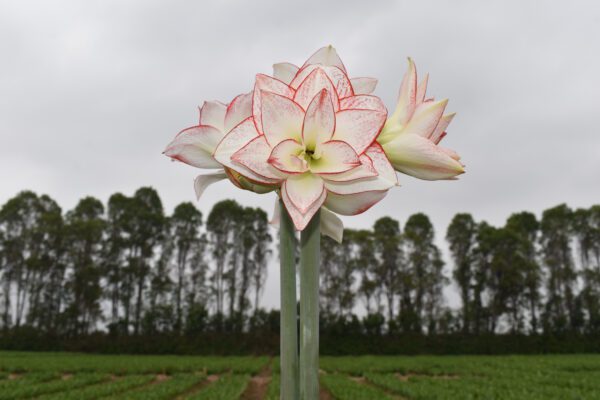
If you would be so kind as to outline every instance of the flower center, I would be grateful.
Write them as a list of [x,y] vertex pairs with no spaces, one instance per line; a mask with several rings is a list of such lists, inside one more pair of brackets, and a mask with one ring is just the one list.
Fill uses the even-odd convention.
[[320,159],[321,157],[321,152],[318,152],[314,149],[305,148],[303,152],[300,154],[300,158],[304,159],[310,167],[310,165],[311,161],[315,161]]

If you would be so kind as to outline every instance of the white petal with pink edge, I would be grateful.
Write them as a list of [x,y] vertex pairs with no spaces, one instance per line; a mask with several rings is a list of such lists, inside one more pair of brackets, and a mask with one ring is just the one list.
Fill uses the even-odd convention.
[[292,99],[295,91],[285,83],[281,81],[263,74],[257,74],[253,93],[252,110],[257,130],[261,135],[263,132],[262,124],[261,97],[261,92],[266,91],[278,94]]
[[412,117],[404,129],[403,133],[419,135],[428,139],[433,134],[442,116],[448,102],[448,99],[438,101],[427,101],[418,105]]
[[327,197],[327,193],[324,188],[323,189],[319,197],[306,212],[302,213],[295,205],[291,200],[286,191],[282,189],[281,194],[282,199],[289,214],[297,230],[303,230],[310,221],[314,215],[321,207]]
[[394,185],[398,185],[397,175],[393,167],[385,153],[384,149],[376,142],[367,149],[365,153],[372,161],[375,169],[378,173],[379,178],[387,180],[390,184]]
[[347,182],[365,178],[374,177],[378,175],[378,173],[374,167],[373,162],[370,157],[363,153],[359,158],[361,165],[355,167],[347,171],[335,174],[328,174],[322,177],[328,181],[339,182]]
[[206,101],[200,109],[199,125],[209,125],[214,127],[223,132],[224,126],[224,120],[227,107],[226,105],[218,101]]
[[366,149],[376,138],[385,122],[386,114],[378,111],[368,110],[344,110],[336,113],[336,129],[332,140],[340,140],[345,142],[352,146],[357,154],[362,154]]
[[331,238],[337,242],[342,244],[344,228],[343,223],[339,217],[334,213],[324,207],[321,207],[320,224],[320,229],[321,233]]
[[241,94],[236,97],[231,101],[227,107],[224,119],[224,133],[226,133],[236,126],[241,122],[252,115],[252,104],[253,92],[248,92],[250,93]]
[[328,192],[340,195],[350,195],[370,191],[387,191],[396,184],[379,176],[371,177],[344,182],[340,182],[325,180],[325,186]]
[[165,155],[171,158],[199,168],[219,168],[222,166],[211,156],[214,150],[224,135],[216,128],[212,126],[196,126],[181,131],[167,147],[164,152]]
[[429,74],[426,74],[425,77],[418,86],[417,88],[416,99],[416,106],[424,101],[425,101],[426,92],[429,78]]
[[368,191],[376,191],[387,190],[394,186],[398,185],[396,173],[392,166],[389,162],[383,150],[377,143],[369,147],[365,153],[372,161],[374,169],[378,172],[376,176],[346,181],[336,181],[325,179],[325,185],[328,191],[342,195],[351,194]]
[[428,139],[419,135],[409,134],[403,134],[382,146],[391,163],[397,171],[425,180],[435,180],[450,179],[465,172],[462,164],[443,151],[436,145]]
[[266,140],[264,135],[260,135],[251,140],[249,143],[232,155],[231,159],[235,162],[245,166],[246,167],[256,174],[264,178],[274,180],[279,180],[286,176],[280,172],[267,162],[271,153],[271,149]]
[[306,173],[298,175],[290,175],[284,182],[282,186],[282,193],[284,190],[296,208],[303,214],[307,212],[319,198],[324,188],[323,180],[319,176],[309,173]]
[[461,159],[460,155],[455,151],[454,150],[439,146],[438,145],[438,149],[442,151],[452,158],[457,161],[460,161]]
[[325,205],[328,209],[338,214],[351,216],[360,214],[370,208],[385,197],[387,193],[387,190],[383,191],[371,191],[347,195],[339,195],[332,193],[328,193]]
[[230,168],[248,178],[262,184],[273,184],[278,182],[278,180],[267,179],[255,173],[246,167],[238,163],[234,162],[231,158],[236,152],[242,148],[259,135],[254,124],[252,117],[249,117],[229,132],[221,141],[213,153],[214,158],[221,164],[226,167]]
[[416,107],[417,83],[417,79],[416,68],[413,60],[408,58],[409,68],[404,77],[400,89],[397,106],[394,112],[390,118],[403,125],[406,124],[411,117]]
[[331,98],[327,90],[324,89],[316,95],[309,105],[304,118],[302,130],[302,136],[303,142],[307,149],[314,150],[321,144],[331,139],[335,129],[335,112]]
[[304,111],[299,105],[289,98],[270,92],[263,92],[261,96],[262,112],[262,120],[263,132],[270,146],[274,147],[284,140],[289,139],[301,140],[301,135],[304,116]]
[[276,199],[274,208],[273,215],[269,223],[273,226],[277,228],[279,228],[281,219],[281,209],[280,202]]
[[429,138],[433,143],[437,144],[441,141],[448,126],[453,119],[456,114],[452,112],[451,114],[443,115],[439,122],[434,131]]
[[277,63],[273,65],[273,77],[289,85],[293,79],[296,75],[300,67],[290,63],[284,62],[282,63]]
[[217,182],[227,178],[227,174],[223,171],[219,171],[221,172],[217,172],[210,174],[206,174],[197,176],[194,180],[194,187],[197,200],[199,200],[207,187]]
[[350,96],[352,96],[355,94],[350,80],[344,71],[334,66],[328,67],[323,67],[326,73],[335,86],[338,95],[340,99]]
[[[334,213],[330,211],[325,207],[321,207],[320,230],[322,234],[328,236],[340,244],[343,239],[343,234],[344,228],[343,223],[339,217]],[[279,201],[276,200],[272,218],[269,223],[276,228],[279,228],[280,224],[282,210]]]
[[300,69],[290,84],[291,88],[298,89],[309,76],[316,71],[322,72],[330,81],[335,89],[339,99],[354,95],[354,92],[350,80],[344,72],[338,68],[333,66],[310,65]]
[[335,66],[342,70],[342,71],[346,73],[346,70],[344,65],[336,50],[333,46],[329,45],[321,48],[318,50],[306,61],[302,67],[305,67],[312,64],[320,64],[326,66]]
[[377,86],[378,80],[374,78],[366,77],[359,77],[355,78],[351,78],[350,81],[354,91],[355,95],[365,94],[369,94],[373,92]]
[[340,110],[353,109],[363,109],[379,111],[387,114],[387,110],[384,104],[381,99],[375,96],[367,95],[357,95],[355,96],[351,96],[340,100]]
[[349,170],[360,165],[359,157],[352,147],[348,144],[342,141],[334,140],[320,144],[317,150],[320,157],[317,159],[313,158],[309,163],[309,168],[313,173],[322,174],[335,174],[348,171]]
[[304,109],[306,109],[310,103],[322,90],[326,90],[329,94],[333,103],[334,108],[337,112],[339,108],[339,99],[338,94],[332,82],[321,68],[316,68],[304,79],[298,87],[294,96],[294,100]]
[[300,143],[293,139],[288,139],[279,143],[272,151],[267,161],[276,168],[285,173],[293,174],[297,174],[305,172],[308,170],[308,164],[304,159],[299,157],[304,150],[304,148]]

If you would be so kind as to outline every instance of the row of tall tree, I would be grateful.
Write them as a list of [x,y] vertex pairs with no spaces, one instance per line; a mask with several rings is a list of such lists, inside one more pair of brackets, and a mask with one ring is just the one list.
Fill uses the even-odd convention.
[[[456,214],[447,229],[446,236],[451,262],[446,275],[440,249],[435,244],[434,229],[428,217],[421,213],[410,216],[401,231],[398,221],[388,217],[377,220],[371,230],[347,230],[343,245],[324,238],[321,292],[322,308],[327,324],[343,329],[352,329],[357,325],[352,313],[358,303],[362,303],[368,315],[362,320],[363,331],[380,332],[386,329],[391,332],[490,334],[503,332],[520,333],[579,333],[600,334],[600,205],[574,210],[563,204],[544,211],[540,220],[531,212],[521,212],[510,215],[503,227],[494,227],[484,221],[477,221],[468,213]],[[460,298],[460,309],[451,309],[443,296],[445,287],[451,293],[458,291]]]
[[494,227],[484,222],[477,222],[468,214],[457,214],[448,228],[447,237],[455,267],[453,276],[458,285],[462,302],[461,317],[461,328],[465,333],[496,332],[503,324],[514,332],[577,332],[600,333],[600,205],[573,210],[563,204],[543,211],[540,221],[531,212],[522,212],[511,215],[503,227]]
[[224,323],[223,315],[236,316],[237,323],[242,325],[244,315],[259,308],[259,300],[265,281],[271,241],[266,213],[260,209],[246,208],[231,200],[221,202],[214,207],[205,222],[201,212],[191,203],[180,203],[170,215],[165,215],[160,198],[154,189],[145,187],[138,190],[131,197],[118,193],[111,196],[106,207],[97,198],[85,197],[71,210],[63,214],[58,204],[48,196],[25,191],[10,199],[0,210],[0,326],[4,328],[28,326],[60,335],[82,335],[103,327],[122,333],[141,333],[201,331],[206,323],[209,311],[214,311],[217,322]]
[[327,237],[322,239],[321,307],[326,324],[352,324],[353,314],[358,301],[362,303],[367,314],[362,323],[367,330],[379,333],[384,330],[386,320],[388,330],[407,332],[438,332],[444,310],[443,288],[448,284],[448,279],[444,274],[441,253],[434,241],[434,228],[426,214],[419,213],[410,216],[401,232],[399,222],[389,217],[378,219],[371,230],[345,230],[343,244],[338,244]]
[[[0,327],[7,329],[24,326],[63,336],[84,335],[100,329],[123,334],[147,334],[162,333],[191,334],[204,331],[251,331],[273,322],[273,316],[260,309],[260,301],[267,275],[267,267],[274,248],[266,213],[260,209],[243,207],[229,199],[216,204],[206,219],[192,203],[181,203],[167,216],[157,192],[150,188],[140,188],[131,197],[118,193],[111,196],[106,204],[88,196],[65,214],[51,197],[24,190],[0,208]],[[341,245],[326,237],[322,238],[321,303],[323,329],[379,334],[384,332],[493,334],[501,332],[528,333],[600,333],[600,206],[574,210],[563,204],[544,211],[540,219],[528,211],[511,215],[503,227],[494,227],[465,213],[455,215],[445,234],[451,262],[445,264],[431,221],[423,212],[410,216],[403,225],[387,216],[376,221],[370,230],[346,230]],[[450,308],[444,294],[457,295],[461,298],[459,308]]]

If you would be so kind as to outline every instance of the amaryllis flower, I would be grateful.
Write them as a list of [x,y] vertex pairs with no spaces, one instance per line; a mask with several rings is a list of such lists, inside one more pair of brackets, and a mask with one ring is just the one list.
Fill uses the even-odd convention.
[[387,113],[381,99],[364,93],[374,88],[374,80],[363,78],[353,81],[348,77],[344,66],[332,46],[317,51],[300,69],[286,63],[284,72],[281,63],[275,66],[276,74],[280,79],[261,74],[257,75],[252,100],[252,115],[235,127],[223,138],[214,151],[214,159],[223,166],[260,185],[277,187],[287,210],[298,230],[303,230],[316,212],[323,206],[337,214],[354,215],[365,211],[384,197],[388,189],[397,184],[396,174],[376,140],[386,120]]
[[394,112],[387,121],[383,130],[377,141],[383,148],[387,156],[397,171],[422,179],[429,180],[451,179],[460,174],[464,173],[464,166],[460,161],[458,154],[451,150],[438,145],[446,133],[446,128],[454,117],[454,113],[443,115],[448,99],[436,101],[432,98],[426,98],[426,91],[428,80],[428,76],[418,85],[415,63],[409,58],[409,68],[402,82],[397,106]]
[[216,169],[213,173],[198,175],[194,181],[194,187],[198,199],[206,189],[211,184],[227,178],[238,187],[260,193],[264,193],[275,190],[276,186],[263,186],[249,180],[235,171],[226,168],[214,159],[213,154],[216,147],[226,134],[241,122],[252,115],[252,92],[238,95],[228,105],[217,101],[206,101],[200,109],[199,124],[181,131],[167,147],[164,154],[174,159],[198,168],[207,169]]

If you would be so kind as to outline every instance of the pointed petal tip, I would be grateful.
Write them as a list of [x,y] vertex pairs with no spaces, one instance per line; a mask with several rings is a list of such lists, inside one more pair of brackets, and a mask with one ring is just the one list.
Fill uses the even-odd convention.
[[168,146],[162,153],[164,155],[168,157],[172,157],[176,154],[172,151],[173,147],[172,146]]

